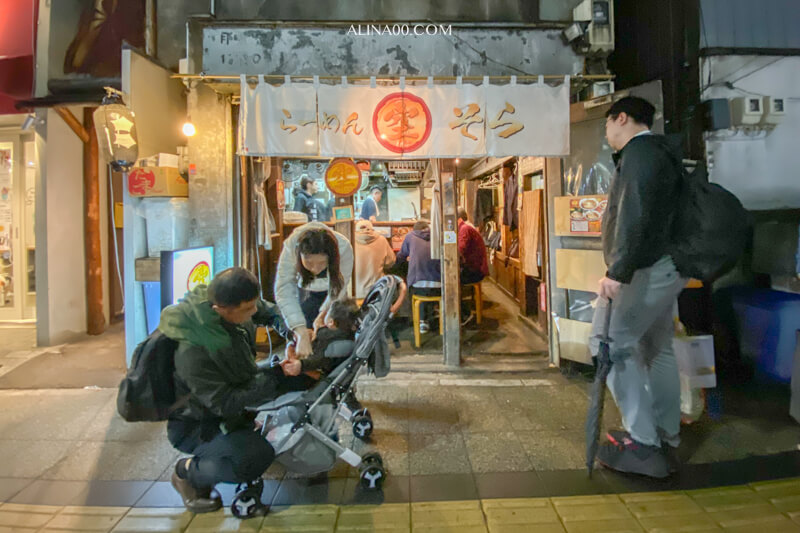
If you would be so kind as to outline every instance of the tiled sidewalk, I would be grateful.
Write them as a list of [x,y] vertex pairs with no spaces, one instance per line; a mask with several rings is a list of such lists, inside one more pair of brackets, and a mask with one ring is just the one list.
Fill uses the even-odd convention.
[[265,532],[309,532],[393,531],[525,533],[642,532],[722,531],[735,532],[800,532],[800,478],[738,486],[690,491],[632,493],[565,497],[475,500],[351,506],[317,505],[274,507],[266,517],[241,521],[231,516],[228,510],[196,516],[179,508],[68,507],[15,504],[0,504],[0,532],[45,532],[66,531],[129,532],[162,531],[194,533],[232,531]]

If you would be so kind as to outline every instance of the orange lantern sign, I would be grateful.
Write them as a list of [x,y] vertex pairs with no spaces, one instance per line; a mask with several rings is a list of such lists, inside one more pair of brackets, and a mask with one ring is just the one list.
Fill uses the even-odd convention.
[[325,174],[325,180],[327,188],[337,196],[351,196],[360,188],[362,179],[361,172],[351,158],[337,158],[332,160],[329,164]]
[[396,153],[406,153],[415,151],[425,143],[430,135],[432,127],[432,120],[430,111],[424,100],[410,93],[396,92],[387,96],[377,105],[373,114],[373,131],[380,144],[387,149]]

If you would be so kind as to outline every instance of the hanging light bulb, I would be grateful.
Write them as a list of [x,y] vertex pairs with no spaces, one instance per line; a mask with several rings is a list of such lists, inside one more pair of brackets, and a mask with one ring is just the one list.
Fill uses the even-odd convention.
[[183,124],[182,131],[185,136],[190,137],[195,135],[196,131],[194,124],[191,122],[191,118],[187,116],[187,121]]

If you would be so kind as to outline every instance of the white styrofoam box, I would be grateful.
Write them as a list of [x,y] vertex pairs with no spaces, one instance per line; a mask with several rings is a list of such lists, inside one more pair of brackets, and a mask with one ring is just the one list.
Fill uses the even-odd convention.
[[149,197],[142,199],[146,224],[146,232],[148,255],[152,257],[159,257],[161,251],[188,248],[189,218],[189,209],[188,198]]
[[673,338],[673,348],[681,375],[691,388],[711,388],[716,387],[716,381],[713,336],[709,335],[678,337]]
[[137,166],[144,167],[166,167],[179,168],[180,164],[180,158],[178,154],[162,153],[158,153],[145,158],[140,158],[137,162]]

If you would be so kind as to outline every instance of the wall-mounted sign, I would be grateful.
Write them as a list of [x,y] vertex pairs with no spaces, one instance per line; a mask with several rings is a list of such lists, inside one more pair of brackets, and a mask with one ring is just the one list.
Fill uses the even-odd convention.
[[361,187],[362,179],[362,173],[351,158],[338,158],[332,160],[329,164],[325,174],[325,181],[327,188],[337,196],[351,196]]
[[350,221],[354,219],[354,214],[352,206],[343,206],[339,207],[333,207],[333,217],[335,222],[343,222]]
[[174,304],[188,292],[201,284],[209,285],[213,276],[213,246],[161,252],[161,291],[162,307]]
[[561,156],[569,153],[569,77],[555,86],[543,83],[519,84],[514,81],[506,85],[456,83],[452,85],[397,87],[358,85],[315,85],[308,83],[295,83],[273,86],[261,79],[252,87],[243,77],[241,86],[240,127],[240,152],[247,155],[270,156],[316,155],[320,156],[393,159],[404,158],[509,156]]

